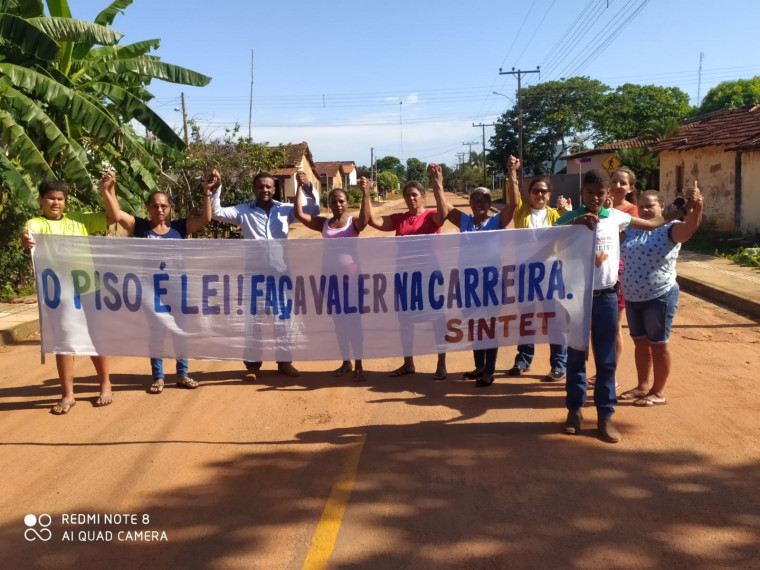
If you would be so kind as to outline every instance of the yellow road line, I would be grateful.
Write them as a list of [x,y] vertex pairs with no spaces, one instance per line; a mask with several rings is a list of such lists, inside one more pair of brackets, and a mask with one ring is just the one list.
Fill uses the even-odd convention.
[[352,445],[351,453],[344,464],[332,488],[316,530],[312,540],[311,546],[303,566],[303,570],[321,570],[327,568],[327,564],[334,548],[345,511],[354,485],[360,458],[366,439],[366,434],[362,434],[357,442]]

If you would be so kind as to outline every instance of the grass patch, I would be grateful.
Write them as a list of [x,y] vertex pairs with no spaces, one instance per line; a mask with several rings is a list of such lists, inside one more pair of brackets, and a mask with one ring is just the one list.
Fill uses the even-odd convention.
[[740,265],[755,267],[760,267],[760,236],[737,237],[733,234],[721,232],[708,228],[700,228],[689,241],[683,244],[683,248],[689,251],[713,255],[731,260]]

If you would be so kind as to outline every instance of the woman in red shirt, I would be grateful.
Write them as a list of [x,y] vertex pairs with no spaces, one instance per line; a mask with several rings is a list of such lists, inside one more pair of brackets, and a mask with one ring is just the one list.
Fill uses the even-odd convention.
[[[403,188],[403,195],[407,208],[407,212],[393,214],[386,216],[375,216],[370,212],[369,225],[381,231],[395,231],[396,236],[435,234],[439,233],[446,217],[443,206],[444,201],[442,188],[435,190],[437,209],[428,211],[425,207],[425,189],[418,181],[408,181]],[[413,356],[405,356],[403,365],[389,374],[393,377],[416,373]],[[444,380],[447,376],[445,360],[446,354],[438,354],[438,362],[433,380]],[[432,163],[428,169],[436,167]]]

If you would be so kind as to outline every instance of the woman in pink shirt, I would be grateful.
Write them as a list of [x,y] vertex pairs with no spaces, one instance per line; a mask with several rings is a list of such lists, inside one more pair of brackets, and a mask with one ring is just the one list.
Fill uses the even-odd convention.
[[[358,218],[353,218],[348,212],[348,194],[341,188],[335,188],[328,194],[328,204],[332,213],[332,218],[320,216],[312,216],[304,212],[301,202],[302,185],[299,184],[295,199],[294,210],[295,217],[307,227],[311,229],[322,233],[323,238],[356,238],[367,225],[369,220],[369,181],[363,176],[358,182],[363,194],[361,209]],[[345,259],[341,257],[339,261],[346,271],[352,273],[356,272],[356,262],[349,254],[345,254]],[[354,381],[361,381],[366,380],[363,369],[362,360],[358,359],[355,361],[354,376]],[[344,360],[341,366],[333,374],[339,377],[352,372],[351,360]],[[340,338],[341,332],[339,328],[338,333]]]
[[[442,189],[435,189],[437,209],[428,211],[425,207],[425,189],[418,181],[408,181],[403,188],[403,195],[408,212],[391,214],[387,216],[373,216],[370,209],[369,225],[381,231],[395,231],[396,236],[435,234],[439,233],[446,218],[443,205],[445,202]],[[413,356],[405,356],[403,365],[392,372],[389,376],[396,377],[416,373]],[[443,380],[447,378],[446,363],[445,364],[446,354],[438,354],[438,362],[433,380]],[[434,166],[429,164],[428,169]]]

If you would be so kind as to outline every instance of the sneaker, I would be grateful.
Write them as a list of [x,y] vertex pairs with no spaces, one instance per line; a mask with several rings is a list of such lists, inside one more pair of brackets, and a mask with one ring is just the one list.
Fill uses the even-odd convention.
[[580,410],[578,411],[569,411],[567,417],[566,421],[563,427],[563,432],[567,434],[574,435],[580,433],[581,425],[583,421],[583,416]]
[[553,370],[541,379],[542,382],[556,382],[565,379],[566,375],[564,372],[561,372]]
[[278,372],[289,377],[297,377],[300,375],[298,370],[291,363],[288,362],[284,363],[278,363]]
[[519,376],[526,372],[530,370],[529,368],[525,369],[515,365],[507,371],[507,375],[512,376]]
[[610,417],[606,419],[598,419],[597,425],[597,429],[602,439],[609,443],[616,443],[620,441],[622,436],[615,426],[614,426]]

